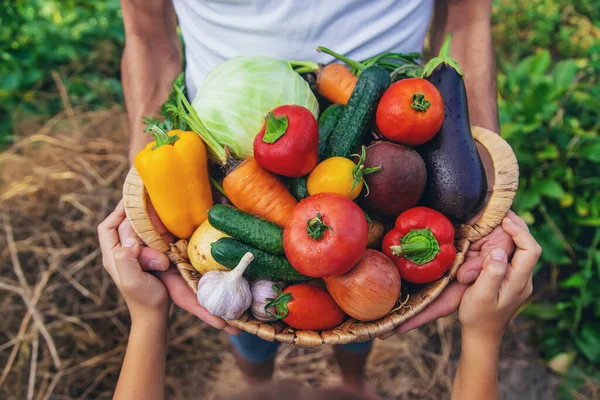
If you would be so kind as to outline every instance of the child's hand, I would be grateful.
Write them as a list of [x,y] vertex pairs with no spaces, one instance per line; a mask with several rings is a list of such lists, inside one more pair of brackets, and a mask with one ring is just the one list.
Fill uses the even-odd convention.
[[510,212],[502,223],[502,227],[512,238],[517,248],[511,263],[508,264],[507,255],[502,249],[494,248],[485,259],[482,272],[472,286],[468,288],[463,297],[459,307],[459,319],[462,325],[463,333],[499,341],[503,334],[506,326],[518,309],[532,293],[532,272],[541,254],[542,249],[530,233],[526,223],[514,213]]
[[141,259],[144,265],[148,265],[147,270],[164,271],[169,267],[169,261],[166,255],[149,248],[144,248],[144,253],[136,237],[130,237],[122,244],[119,240],[117,229],[125,217],[123,202],[121,201],[116,208],[98,227],[99,240],[103,256],[103,265],[117,286],[124,298],[131,314],[132,321],[140,319],[165,318],[168,311],[169,297],[166,289],[162,282],[150,273],[145,271],[140,264]]

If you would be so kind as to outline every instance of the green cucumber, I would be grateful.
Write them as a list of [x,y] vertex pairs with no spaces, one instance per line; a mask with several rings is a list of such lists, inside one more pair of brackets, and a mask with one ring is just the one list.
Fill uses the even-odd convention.
[[307,188],[307,183],[308,175],[291,179],[289,185],[289,190],[291,194],[295,197],[298,202],[305,198],[309,196]]
[[358,79],[354,90],[347,104],[344,109],[336,126],[329,139],[325,158],[335,157],[333,156],[350,157],[369,130],[372,121],[376,111],[379,100],[390,84],[390,78],[388,72],[383,68],[376,65],[365,67],[362,71]]
[[301,274],[294,269],[284,256],[275,255],[258,249],[231,238],[222,238],[211,244],[211,255],[218,263],[230,269],[235,268],[241,259],[248,251],[254,255],[254,259],[245,272],[246,275],[253,278],[263,278],[271,280],[288,282],[307,281],[312,279]]
[[[340,104],[330,104],[324,111],[319,118],[319,145],[318,149],[319,159],[318,157],[319,162],[324,160],[325,158],[328,140],[336,125],[344,109],[344,106]],[[290,180],[289,189],[292,195],[299,201],[309,196],[307,189],[307,183],[308,175],[301,177],[293,178]]]
[[326,108],[320,116],[318,121],[319,133],[319,148],[318,146],[319,162],[325,159],[328,140],[335,128],[344,109],[344,106],[340,104],[332,104]]
[[208,213],[208,218],[209,222],[213,227],[242,242],[268,252],[279,254],[284,254],[283,239],[283,228],[267,220],[240,210],[231,206],[220,204],[212,206]]

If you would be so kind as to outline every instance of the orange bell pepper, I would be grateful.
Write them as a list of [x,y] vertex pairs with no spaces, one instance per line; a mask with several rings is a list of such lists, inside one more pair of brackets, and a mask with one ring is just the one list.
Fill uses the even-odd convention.
[[178,238],[189,238],[198,226],[207,219],[207,212],[213,205],[212,193],[209,180],[206,147],[202,139],[195,133],[190,131],[172,130],[167,133],[158,127],[153,125],[149,130],[157,140],[150,143],[136,155],[134,162],[136,168],[145,186],[151,201],[160,219],[168,230]]

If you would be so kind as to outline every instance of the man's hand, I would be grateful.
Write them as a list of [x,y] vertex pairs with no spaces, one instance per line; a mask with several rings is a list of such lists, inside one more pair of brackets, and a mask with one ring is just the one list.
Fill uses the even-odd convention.
[[[457,275],[457,282],[453,282],[442,292],[443,293],[421,312],[398,327],[393,333],[404,333],[419,327],[437,319],[450,315],[457,310],[463,296],[469,285],[475,281],[481,272],[483,267],[483,262],[491,250],[495,248],[499,248],[505,251],[508,255],[512,254],[515,248],[512,237],[499,225],[491,234],[480,240],[472,244],[466,255],[466,261],[459,269]],[[510,210],[507,217],[514,221],[518,217]],[[379,338],[386,339],[394,334],[390,333]]]
[[[175,267],[168,268],[170,263],[166,255],[157,250],[143,246],[140,255],[140,263],[142,267],[158,271],[156,275],[163,283],[170,297],[175,304],[194,315],[208,324],[218,329],[222,329],[231,334],[239,334],[239,329],[229,326],[222,318],[216,317],[208,313],[204,307],[200,306],[196,297]],[[173,243],[174,237],[169,233],[160,220],[151,204],[150,203],[148,211],[152,224],[167,243]],[[125,240],[130,237],[137,237],[132,227],[127,218],[125,218],[118,227],[118,233],[121,241]]]

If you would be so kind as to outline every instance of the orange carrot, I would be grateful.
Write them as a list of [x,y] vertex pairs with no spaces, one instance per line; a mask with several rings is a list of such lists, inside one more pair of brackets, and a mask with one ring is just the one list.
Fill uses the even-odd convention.
[[259,166],[254,157],[249,157],[243,161],[223,179],[223,188],[227,197],[238,209],[267,219],[279,225],[284,226],[297,203],[294,198],[279,179]]
[[358,78],[346,66],[336,63],[332,63],[323,67],[319,72],[317,76],[317,88],[320,94],[332,102],[345,105],[352,94]]

